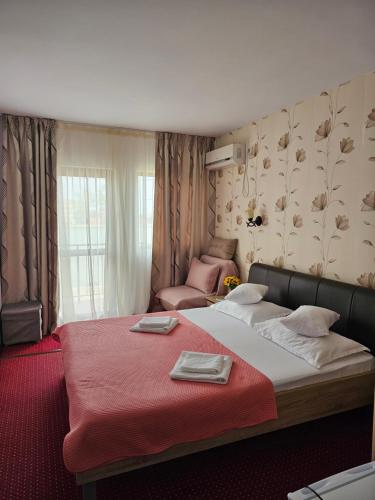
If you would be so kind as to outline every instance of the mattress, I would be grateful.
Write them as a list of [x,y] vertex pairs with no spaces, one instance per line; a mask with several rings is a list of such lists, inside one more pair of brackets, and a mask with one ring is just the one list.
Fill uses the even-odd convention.
[[238,356],[268,377],[273,382],[275,393],[347,376],[367,373],[375,369],[375,359],[370,353],[364,352],[351,355],[333,362],[319,369],[313,367],[302,359],[297,357],[256,333],[254,329],[237,319],[222,313],[210,307],[179,311],[181,314],[211,335],[215,339],[232,351]]

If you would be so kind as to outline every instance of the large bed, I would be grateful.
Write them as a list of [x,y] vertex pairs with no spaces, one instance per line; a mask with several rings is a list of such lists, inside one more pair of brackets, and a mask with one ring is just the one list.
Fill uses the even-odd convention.
[[[318,370],[279,346],[260,336],[242,321],[226,315],[213,308],[198,308],[179,312],[181,316],[204,331],[217,342],[264,375],[271,381],[274,389],[278,418],[269,419],[259,424],[240,428],[235,424],[230,429],[213,436],[187,442],[178,442],[160,452],[129,457],[125,449],[122,459],[117,459],[76,473],[77,482],[83,486],[84,499],[95,499],[95,482],[100,479],[254,436],[369,404],[372,400],[374,387],[374,358],[369,352],[361,352],[333,362]],[[334,325],[333,330],[366,346],[371,352],[375,353],[375,290],[368,289],[261,264],[253,264],[249,273],[249,282],[268,285],[266,300],[293,309],[303,305],[315,305],[334,310],[340,314],[340,320]],[[67,385],[71,416],[79,413],[71,388],[74,381],[67,370]],[[63,342],[64,366],[69,366],[69,356],[80,356],[79,352],[66,352]],[[91,322],[85,322],[88,340],[90,336]],[[93,358],[93,370],[95,370],[95,358]]]

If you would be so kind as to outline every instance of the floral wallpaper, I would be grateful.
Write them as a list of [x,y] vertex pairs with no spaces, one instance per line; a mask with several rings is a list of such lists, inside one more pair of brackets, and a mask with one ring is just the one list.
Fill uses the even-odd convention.
[[[320,95],[298,103],[216,139],[216,148],[236,141],[247,144],[247,164],[216,172],[216,236],[239,238],[236,260],[241,270],[242,279],[246,279],[250,265],[254,262],[262,262],[315,275],[358,284],[375,289],[375,72],[358,77],[331,90],[323,90]],[[255,228],[246,227],[247,211],[250,208],[263,217],[263,226]]]

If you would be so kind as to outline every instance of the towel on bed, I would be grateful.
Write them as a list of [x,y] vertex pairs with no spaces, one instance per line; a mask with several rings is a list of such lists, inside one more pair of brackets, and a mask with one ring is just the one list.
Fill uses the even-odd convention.
[[130,331],[134,332],[145,333],[152,333],[163,334],[165,335],[170,333],[177,325],[179,321],[178,318],[172,318],[168,326],[162,327],[156,327],[148,326],[142,327],[140,323],[141,322],[138,322],[130,328]]
[[160,328],[167,327],[170,325],[172,318],[171,316],[160,317],[150,316],[143,316],[141,320],[139,322],[139,326],[143,328],[144,327]]
[[185,372],[196,373],[214,374],[218,374],[222,372],[224,360],[224,356],[219,354],[205,353],[197,352],[183,351],[181,354],[181,362],[180,369]]
[[187,372],[182,369],[181,366],[184,359],[184,352],[182,352],[170,374],[170,378],[177,380],[181,380],[197,382],[206,382],[218,384],[227,384],[229,377],[232,365],[232,360],[231,356],[225,355],[223,357],[223,366],[221,372],[215,374],[211,373],[191,372]]

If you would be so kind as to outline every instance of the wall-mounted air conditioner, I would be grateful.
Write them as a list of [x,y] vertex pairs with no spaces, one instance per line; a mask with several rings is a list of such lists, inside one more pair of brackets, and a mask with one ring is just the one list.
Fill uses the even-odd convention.
[[245,163],[245,153],[246,149],[244,144],[231,144],[226,146],[225,146],[206,153],[206,158],[205,165],[208,170],[214,170],[232,166],[237,166]]

